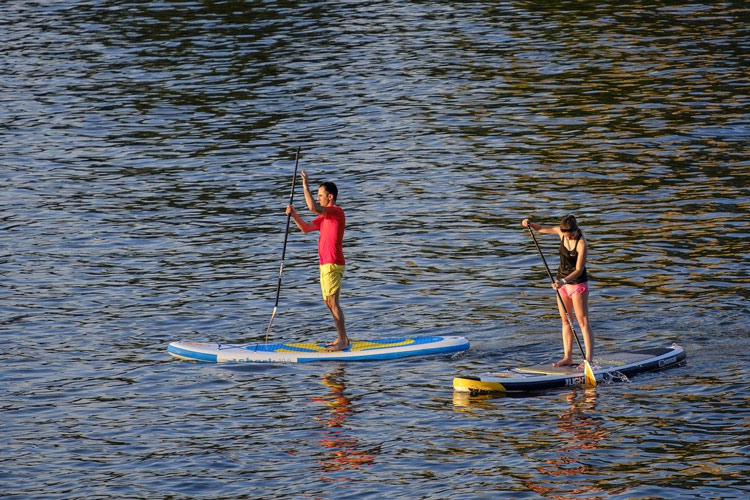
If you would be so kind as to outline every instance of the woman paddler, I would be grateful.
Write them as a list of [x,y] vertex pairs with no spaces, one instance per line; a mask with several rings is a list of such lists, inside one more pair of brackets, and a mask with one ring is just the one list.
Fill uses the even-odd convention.
[[[552,288],[559,291],[558,300],[558,307],[562,322],[562,333],[564,353],[563,358],[552,366],[567,366],[572,364],[573,334],[560,298],[569,312],[574,310],[576,319],[581,329],[584,340],[587,361],[591,364],[594,351],[594,337],[589,323],[588,306],[589,288],[586,268],[587,248],[586,239],[577,225],[576,218],[572,215],[568,215],[563,218],[558,226],[543,226],[525,219],[521,222],[523,227],[528,227],[542,234],[556,234],[560,239],[559,253],[560,257],[560,263],[555,280],[552,284]],[[578,367],[583,370],[583,363]]]

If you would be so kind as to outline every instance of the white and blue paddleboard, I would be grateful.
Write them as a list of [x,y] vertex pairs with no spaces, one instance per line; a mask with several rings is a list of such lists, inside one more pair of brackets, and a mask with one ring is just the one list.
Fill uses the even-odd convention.
[[[584,372],[575,366],[555,367],[550,364],[542,364],[525,367],[513,368],[495,372],[453,378],[454,391],[473,394],[515,392],[526,392],[583,385],[585,384]],[[594,376],[598,382],[610,377],[624,376],[629,377],[639,373],[663,369],[679,365],[685,362],[686,354],[683,348],[675,344],[670,347],[638,350],[627,352],[614,353],[595,357],[592,364]]]
[[223,363],[228,362],[242,363],[247,362],[291,363],[323,361],[340,361],[344,362],[378,360],[459,352],[469,349],[469,342],[466,338],[457,336],[422,336],[418,337],[352,341],[347,349],[340,351],[327,352],[325,343],[227,344],[182,341],[173,342],[168,345],[168,354],[184,360]]

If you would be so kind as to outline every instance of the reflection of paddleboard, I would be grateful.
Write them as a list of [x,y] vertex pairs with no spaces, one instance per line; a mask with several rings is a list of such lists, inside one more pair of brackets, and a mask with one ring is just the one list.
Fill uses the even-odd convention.
[[[568,367],[553,367],[550,363],[477,375],[454,378],[453,385],[455,391],[476,394],[498,392],[523,392],[580,385],[585,383],[583,370],[578,370],[576,366]],[[669,348],[658,348],[616,353],[595,358],[592,366],[597,383],[609,376],[624,375],[628,377],[643,372],[657,370],[681,364],[687,358],[684,349],[675,344]]]
[[181,341],[169,343],[168,352],[174,357],[186,360],[212,362],[278,362],[287,363],[321,361],[358,361],[390,359],[411,356],[427,355],[463,351],[469,349],[469,342],[465,337],[451,336],[425,336],[409,338],[395,338],[361,341],[352,341],[349,348],[342,351],[327,352],[325,344],[305,343],[247,344],[224,344]]

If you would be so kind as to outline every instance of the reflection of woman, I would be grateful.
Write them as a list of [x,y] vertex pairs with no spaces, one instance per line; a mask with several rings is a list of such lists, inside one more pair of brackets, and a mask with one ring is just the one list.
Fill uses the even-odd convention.
[[608,433],[603,427],[601,418],[596,412],[597,394],[595,390],[587,389],[579,396],[575,391],[571,391],[563,397],[571,407],[559,416],[558,428],[572,434],[572,438],[568,440],[569,445],[562,448],[563,450],[572,449],[596,449],[600,441],[608,437]]
[[562,433],[551,437],[554,444],[550,444],[552,458],[544,461],[537,467],[538,474],[535,479],[524,483],[528,488],[544,498],[566,499],[571,498],[606,498],[608,492],[600,487],[597,480],[600,470],[589,464],[590,453],[582,450],[596,450],[609,436],[602,418],[596,410],[597,391],[588,389],[581,394],[573,390],[563,396],[570,407],[560,414],[557,426]]
[[[521,224],[543,234],[556,234],[560,239],[559,253],[560,261],[556,279],[552,285],[554,289],[559,291],[558,306],[559,312],[562,319],[562,332],[564,352],[563,358],[552,365],[557,366],[572,365],[573,332],[560,299],[561,298],[568,311],[574,311],[584,339],[587,361],[591,362],[594,350],[593,334],[589,323],[588,310],[588,299],[589,295],[588,278],[586,270],[587,242],[573,215],[565,216],[558,226],[543,226],[524,219]],[[582,364],[578,369],[584,369]]]

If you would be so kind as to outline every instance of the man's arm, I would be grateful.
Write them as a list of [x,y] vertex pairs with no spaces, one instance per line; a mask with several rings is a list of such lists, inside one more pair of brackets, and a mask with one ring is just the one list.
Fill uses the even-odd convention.
[[301,170],[301,175],[303,186],[303,191],[308,209],[316,214],[321,215],[324,213],[323,208],[318,205],[310,192],[308,182],[308,177],[305,171]]
[[315,226],[312,225],[301,219],[292,205],[288,205],[286,209],[286,214],[291,216],[297,226],[303,233],[307,233],[316,230]]

